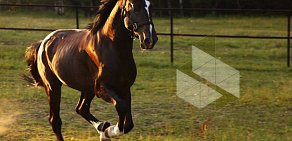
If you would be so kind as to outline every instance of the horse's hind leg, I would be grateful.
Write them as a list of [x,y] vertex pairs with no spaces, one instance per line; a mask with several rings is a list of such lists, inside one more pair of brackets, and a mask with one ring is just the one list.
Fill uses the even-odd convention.
[[55,86],[50,89],[47,88],[46,91],[48,96],[50,109],[49,121],[56,136],[58,141],[63,141],[63,137],[61,132],[61,128],[62,122],[60,116],[60,109],[61,89],[61,85],[57,85],[59,86]]
[[79,114],[90,123],[95,127],[98,132],[103,132],[106,128],[110,126],[110,123],[108,122],[104,122],[100,121],[93,116],[90,112],[90,105],[95,95],[94,94],[93,90],[89,90],[85,91],[82,91],[79,101],[76,107],[76,112]]

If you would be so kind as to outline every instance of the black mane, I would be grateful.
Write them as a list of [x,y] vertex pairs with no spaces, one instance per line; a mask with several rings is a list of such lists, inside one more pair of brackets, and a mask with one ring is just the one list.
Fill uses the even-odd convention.
[[96,18],[93,23],[91,23],[87,26],[87,30],[88,29],[90,30],[92,34],[96,34],[99,29],[103,27],[103,26],[107,20],[113,8],[115,7],[117,0],[101,0],[101,5],[99,7],[97,11],[97,15]]

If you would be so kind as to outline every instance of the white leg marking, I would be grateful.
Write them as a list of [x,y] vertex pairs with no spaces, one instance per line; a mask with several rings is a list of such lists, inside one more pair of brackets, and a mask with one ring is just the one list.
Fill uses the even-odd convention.
[[90,121],[90,122],[95,128],[100,135],[104,132],[99,131],[98,128],[101,123],[102,125],[102,122],[96,122]]
[[96,122],[90,121],[90,122],[95,128],[99,134],[100,135],[99,138],[100,136],[100,141],[110,141],[111,139],[110,138],[106,136],[104,132],[98,130],[99,125],[103,123],[101,122]]
[[118,123],[115,125],[113,125],[107,128],[108,132],[107,130],[109,137],[121,136],[119,135],[125,134],[119,130]]

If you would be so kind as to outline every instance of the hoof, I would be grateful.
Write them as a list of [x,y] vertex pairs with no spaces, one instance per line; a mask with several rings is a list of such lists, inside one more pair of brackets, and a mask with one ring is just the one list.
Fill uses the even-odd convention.
[[100,141],[111,141],[110,137],[107,137],[104,132],[101,132],[100,137]]
[[124,134],[122,130],[121,132],[119,129],[118,123],[115,125],[113,125],[107,128],[104,132],[106,136],[110,137],[114,137],[119,136]]

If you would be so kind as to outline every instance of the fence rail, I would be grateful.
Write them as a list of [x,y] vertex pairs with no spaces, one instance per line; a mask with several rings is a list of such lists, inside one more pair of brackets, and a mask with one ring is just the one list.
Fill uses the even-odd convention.
[[[290,34],[291,28],[291,16],[292,10],[284,10],[262,9],[227,9],[193,8],[183,8],[185,9],[177,8],[156,8],[153,10],[164,11],[168,11],[169,13],[170,29],[170,33],[157,33],[158,35],[163,36],[169,36],[170,38],[170,60],[173,65],[174,59],[174,37],[176,36],[187,37],[206,37],[227,38],[238,38],[245,39],[243,38],[254,39],[278,39],[287,40],[287,66],[290,67],[290,62],[291,58],[290,51],[290,42],[291,38]],[[231,14],[238,13],[258,13],[256,14],[270,13],[287,16],[287,36],[248,36],[226,35],[219,35],[197,34],[180,34],[174,33],[174,11],[179,11],[177,10],[191,11],[195,11],[200,12],[198,11],[209,12],[227,12],[224,14],[233,13]],[[64,5],[52,5],[36,4],[32,5],[24,4],[26,5],[20,4],[0,4],[0,7],[53,7],[51,8],[60,7],[71,8],[75,9],[76,27],[78,30],[79,28],[79,9],[84,8],[98,8],[95,6],[86,6]],[[4,27],[0,27],[0,30],[14,30],[35,31],[53,31],[57,29],[45,29],[37,28],[39,29],[31,28],[20,28],[10,27],[8,28]]]

